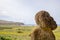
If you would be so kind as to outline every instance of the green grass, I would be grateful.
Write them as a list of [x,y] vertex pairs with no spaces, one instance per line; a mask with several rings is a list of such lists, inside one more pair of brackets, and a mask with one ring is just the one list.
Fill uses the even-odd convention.
[[56,39],[56,40],[60,40],[60,27],[59,27],[54,31],[53,31],[55,35]]
[[[5,26],[2,27],[1,25],[0,30],[1,28],[0,33],[0,37],[6,38],[5,39],[5,40],[9,39],[10,40],[31,40],[30,36],[29,35],[34,27],[32,26],[20,26],[22,27],[17,26],[11,27],[7,26],[3,27]],[[54,31],[53,31],[56,37],[56,40],[60,40],[60,27],[59,27]]]

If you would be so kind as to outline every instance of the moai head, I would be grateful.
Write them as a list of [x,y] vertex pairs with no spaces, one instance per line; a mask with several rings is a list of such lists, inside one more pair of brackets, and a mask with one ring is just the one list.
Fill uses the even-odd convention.
[[53,30],[57,28],[57,25],[55,21],[54,20],[47,11],[42,11],[44,10],[40,11],[35,15],[35,18],[36,24],[42,28],[47,28],[48,27],[52,29],[50,30]]

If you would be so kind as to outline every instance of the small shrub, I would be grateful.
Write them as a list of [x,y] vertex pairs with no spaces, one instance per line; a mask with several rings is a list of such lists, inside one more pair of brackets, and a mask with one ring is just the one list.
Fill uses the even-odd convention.
[[17,29],[17,33],[23,33],[21,29]]
[[23,32],[18,30],[17,33],[23,33]]
[[0,36],[0,40],[13,40],[11,38],[3,37],[5,36]]

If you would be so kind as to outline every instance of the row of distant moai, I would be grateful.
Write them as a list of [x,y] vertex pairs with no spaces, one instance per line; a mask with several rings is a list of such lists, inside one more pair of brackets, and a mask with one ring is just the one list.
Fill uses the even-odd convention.
[[35,20],[37,25],[36,29],[35,27],[34,30],[31,32],[30,37],[31,35],[31,40],[56,40],[55,36],[52,31],[56,29],[57,27],[57,25],[54,19],[53,20],[53,16],[52,18],[49,13],[47,11],[41,10],[43,11],[39,11],[35,16]]

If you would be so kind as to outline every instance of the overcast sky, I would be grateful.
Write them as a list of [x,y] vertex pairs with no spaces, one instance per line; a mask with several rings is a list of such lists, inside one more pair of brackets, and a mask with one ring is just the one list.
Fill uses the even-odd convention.
[[0,19],[2,20],[6,20],[13,21],[22,22],[26,24],[35,24],[34,18],[35,14],[39,11],[44,10],[48,11],[53,18],[54,18],[58,25],[59,23],[60,25],[60,0],[0,0]]

